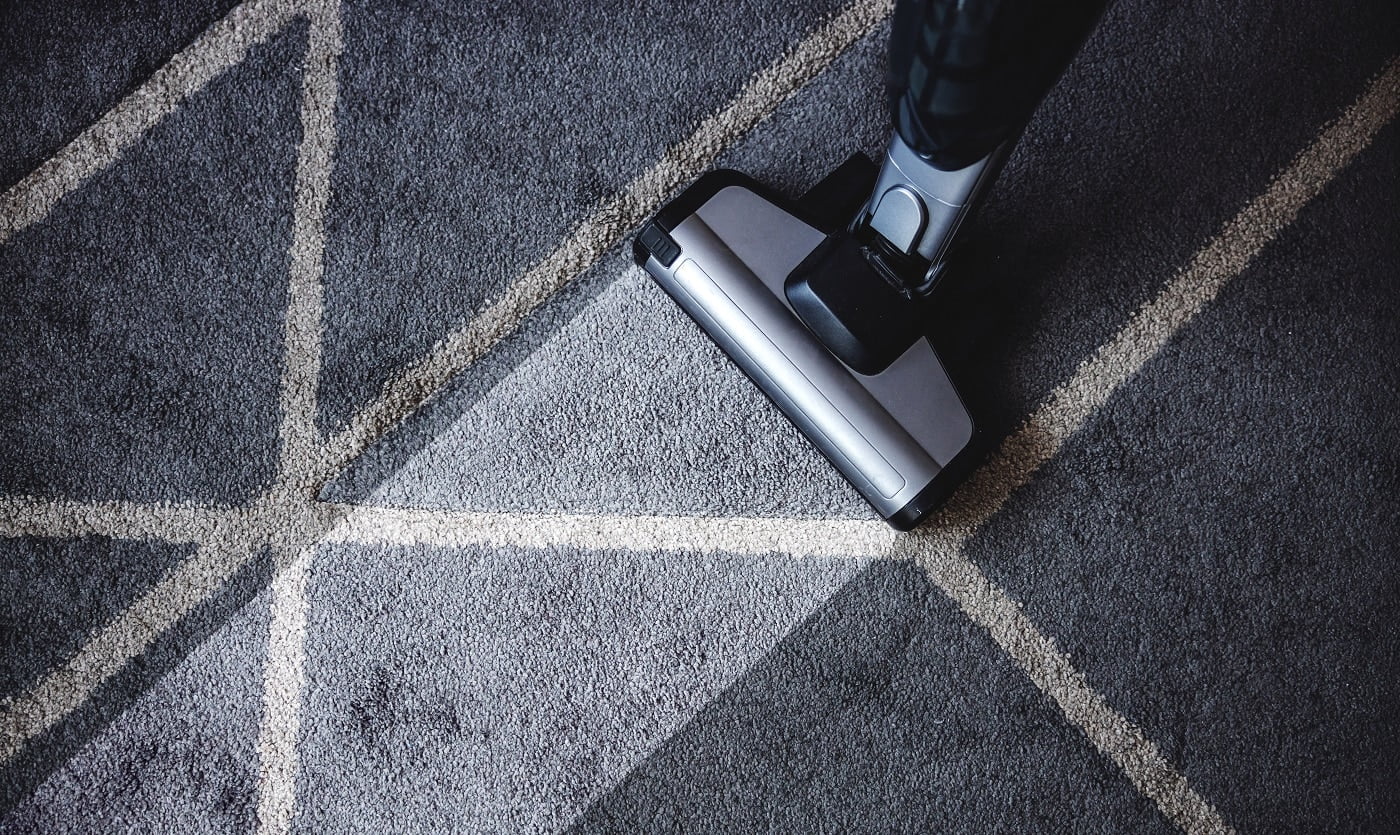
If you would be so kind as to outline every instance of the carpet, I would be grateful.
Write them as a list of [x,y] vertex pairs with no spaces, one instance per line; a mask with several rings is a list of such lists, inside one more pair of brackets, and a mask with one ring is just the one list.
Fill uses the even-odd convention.
[[1400,11],[1381,2],[1328,7],[1119,0],[1039,110],[940,288],[929,333],[975,415],[982,465],[939,514],[911,535],[892,532],[630,259],[630,235],[663,201],[708,168],[733,167],[798,194],[855,150],[878,156],[889,133],[881,89],[890,4],[882,0],[434,4],[280,0],[66,4],[44,0],[0,9],[0,427],[0,630],[0,832],[575,831],[1395,831],[1400,828],[1400,628],[1400,327]]

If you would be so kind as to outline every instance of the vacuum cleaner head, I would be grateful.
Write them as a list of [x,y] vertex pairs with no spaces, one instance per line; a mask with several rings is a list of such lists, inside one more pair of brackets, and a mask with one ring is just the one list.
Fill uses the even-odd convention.
[[1101,15],[1106,0],[1041,3],[1024,0],[897,0],[892,25],[887,83],[894,133],[878,175],[871,160],[855,156],[795,204],[778,197],[747,177],[727,171],[705,175],[645,225],[635,245],[636,260],[654,277],[830,460],[882,516],[899,529],[910,529],[946,497],[967,468],[974,432],[972,420],[924,333],[924,307],[962,227],[987,193],[1030,116]]
[[[845,259],[858,258],[842,240],[875,181],[875,165],[862,155],[851,159],[798,202],[783,199],[744,174],[723,170],[706,174],[645,224],[634,245],[635,258],[892,526],[904,531],[913,527],[945,499],[968,468],[975,425],[909,305],[900,303],[898,290],[855,286],[848,305],[861,325],[849,329],[823,303],[832,293],[813,292],[854,280],[873,281]],[[808,326],[816,320],[828,342]],[[882,328],[895,335],[881,340]],[[801,317],[792,302],[805,309]]]

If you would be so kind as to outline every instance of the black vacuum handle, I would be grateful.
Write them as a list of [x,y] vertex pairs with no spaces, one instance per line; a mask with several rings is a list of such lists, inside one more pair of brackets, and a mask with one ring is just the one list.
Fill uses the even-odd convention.
[[1020,131],[1092,29],[1108,0],[898,0],[891,33],[888,88],[894,126],[905,144],[942,170],[959,170],[988,156],[997,146]]

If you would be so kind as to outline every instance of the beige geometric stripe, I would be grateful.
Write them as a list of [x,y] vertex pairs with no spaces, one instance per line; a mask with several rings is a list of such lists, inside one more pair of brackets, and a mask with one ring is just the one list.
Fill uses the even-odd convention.
[[1157,296],[1137,310],[1123,327],[1079,366],[1072,377],[1055,388],[1018,430],[1006,439],[995,457],[974,473],[930,527],[965,530],[965,535],[992,515],[1015,489],[1024,484],[1124,382],[1138,372],[1188,321],[1213,300],[1227,282],[1238,275],[1299,213],[1400,111],[1400,59],[1395,57],[1354,103],[1271,181],[1265,192],[1251,201],[1177,274]]
[[[324,215],[330,196],[336,137],[335,115],[338,84],[338,60],[343,48],[340,0],[316,0],[306,8],[310,19],[301,111],[302,144],[299,150],[290,259],[289,303],[286,316],[285,363],[282,384],[281,462],[279,480],[273,493],[286,503],[305,505],[310,516],[314,509],[314,462],[320,458],[321,438],[316,422],[316,398],[321,366],[324,241]],[[290,560],[276,573],[270,588],[269,637],[264,672],[263,700],[257,749],[259,761],[258,812],[259,832],[289,832],[294,809],[301,694],[304,687],[304,662],[307,607],[305,592],[317,531],[299,531],[304,540],[282,546],[279,555]]]
[[324,542],[375,545],[454,547],[486,546],[547,549],[563,546],[608,551],[761,554],[779,553],[797,557],[854,557],[888,554],[898,535],[885,523],[873,520],[722,518],[691,516],[649,516],[441,511],[341,505],[344,517],[329,533]]
[[[281,381],[280,473],[282,482],[305,482],[299,473],[318,457],[321,438],[316,423],[316,396],[321,370],[325,212],[331,196],[331,176],[336,144],[335,116],[338,59],[343,47],[338,2],[311,1],[305,8],[310,20],[300,115],[302,138],[297,157],[292,235],[289,254],[289,284],[284,337],[284,368]],[[309,495],[309,488],[303,483],[284,484],[295,492]]]
[[305,685],[305,655],[307,615],[306,591],[315,545],[310,543],[291,552],[291,559],[277,571],[270,586],[271,608],[258,741],[258,833],[277,833],[290,831],[295,805],[296,774],[299,763],[297,748],[300,731],[301,702]]
[[1028,422],[1060,440],[1074,431],[1109,398],[1115,388],[1142,367],[1188,321],[1216,296],[1225,283],[1243,271],[1268,242],[1274,239],[1329,182],[1368,145],[1400,108],[1400,58],[1392,58],[1380,75],[1370,84],[1361,97],[1315,139],[1290,165],[1275,177],[1266,191],[1252,201],[1211,240],[1154,300],[1140,308],[1122,330],[1084,363],[1070,380],[1058,387]]
[[199,543],[207,540],[225,523],[228,516],[239,511],[228,507],[167,503],[146,504],[123,501],[102,501],[92,502],[19,496],[0,497],[0,538],[35,537],[62,539],[96,536],[139,541],[160,541],[174,544]]
[[150,78],[39,167],[0,196],[0,245],[4,245],[12,236],[47,216],[62,198],[109,165],[148,130],[220,74],[240,62],[252,46],[264,42],[281,30],[300,9],[296,0],[246,0],[203,33],[195,42],[172,58]]
[[593,264],[654,212],[671,193],[708,169],[723,150],[777,109],[780,104],[826,68],[851,45],[886,19],[892,10],[892,0],[856,0],[835,17],[815,29],[784,56],[752,77],[730,103],[703,121],[691,135],[670,148],[657,163],[630,182],[621,193],[600,204],[556,248],[507,287],[504,294],[462,328],[447,335],[422,359],[396,373],[386,382],[380,396],[353,416],[348,426],[332,439],[324,469],[327,480],[510,333],[538,306]]

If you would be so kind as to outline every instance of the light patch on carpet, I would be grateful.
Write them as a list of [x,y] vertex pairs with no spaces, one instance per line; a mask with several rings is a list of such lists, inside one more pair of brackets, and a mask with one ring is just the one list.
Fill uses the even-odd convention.
[[296,830],[381,832],[390,827],[408,830],[541,831],[557,829],[606,791],[857,573],[863,562],[847,558],[794,561],[785,555],[578,549],[577,545],[519,549],[494,543],[481,548],[325,546],[318,552],[309,590],[306,714],[301,752],[307,764],[298,783]]
[[382,505],[476,511],[632,515],[815,518],[868,518],[870,512],[855,491],[647,276],[628,263],[609,266],[618,273],[598,296],[406,462],[367,454],[356,465],[355,480],[381,483],[370,502]]

